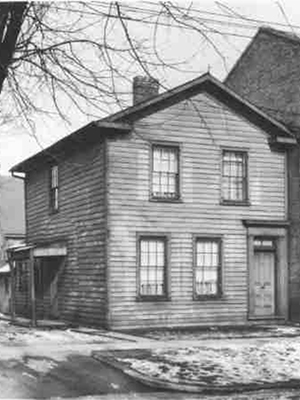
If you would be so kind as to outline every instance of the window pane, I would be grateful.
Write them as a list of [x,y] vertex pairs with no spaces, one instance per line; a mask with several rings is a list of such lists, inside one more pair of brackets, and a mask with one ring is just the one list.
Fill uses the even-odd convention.
[[52,166],[50,172],[51,172],[50,177],[50,191],[49,195],[50,199],[50,206],[51,210],[58,210],[59,195],[58,190],[58,166]]
[[219,274],[218,271],[220,267],[220,248],[219,241],[215,240],[198,239],[196,243],[196,259],[195,282],[195,289],[197,295],[214,295],[218,294],[218,278]]
[[164,243],[158,242],[157,245],[157,266],[162,267],[164,266],[164,261],[165,263],[164,256]]
[[148,282],[153,285],[154,284],[156,283],[156,272],[155,268],[151,269],[152,268],[149,268],[148,273]]
[[148,279],[148,272],[146,268],[141,268],[140,271],[140,278],[141,284],[143,284],[147,283]]
[[238,201],[242,201],[246,199],[246,178],[247,174],[246,169],[246,152],[225,151],[223,152],[222,185],[222,196],[224,200]]
[[175,173],[179,172],[178,171],[178,165],[177,152],[171,152],[170,154],[170,158],[169,171]]
[[161,166],[160,162],[161,158],[160,152],[161,153],[159,149],[155,148],[153,150],[153,170],[155,171],[159,171],[161,170]]
[[51,170],[51,187],[54,188],[58,186],[58,166],[53,166]]
[[155,296],[164,294],[164,280],[165,258],[165,243],[164,239],[156,238],[151,238],[147,239],[141,239],[140,244],[140,295]]
[[54,190],[54,209],[57,210],[58,208],[58,190],[57,186]]
[[163,285],[164,277],[164,270],[162,269],[158,269],[157,271],[157,275],[156,280],[158,284],[162,286]]
[[148,254],[146,252],[142,252],[141,250],[141,266],[147,266],[148,264]]
[[269,238],[260,237],[256,237],[254,240],[253,244],[256,249],[262,248],[261,249],[265,248],[269,249],[273,249],[275,248],[275,244],[274,240],[273,240]]
[[168,177],[166,173],[161,173],[160,178],[161,178],[160,181],[160,191],[163,193],[168,193],[168,187],[167,185],[168,181]]
[[171,194],[176,193],[176,175],[169,175],[168,178],[168,192]]

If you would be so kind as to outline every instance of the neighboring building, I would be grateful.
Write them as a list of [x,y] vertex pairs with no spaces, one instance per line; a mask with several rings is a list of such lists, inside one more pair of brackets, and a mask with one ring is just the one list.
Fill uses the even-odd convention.
[[[1,244],[1,248],[5,250],[8,246],[17,245],[24,242],[25,236],[25,215],[24,192],[24,183],[22,180],[16,179],[10,176],[0,176],[0,229],[2,241]],[[1,250],[1,263],[3,263],[6,257],[5,251]]]
[[24,193],[24,184],[22,180],[18,180],[9,176],[0,176],[0,312],[5,313],[9,312],[10,292],[10,270],[6,258],[6,248],[13,245],[19,245],[25,241],[25,216]]
[[[14,174],[25,174],[27,246],[12,252],[12,258],[19,261],[23,269],[16,293],[16,312],[27,313],[35,304],[28,299],[30,290],[35,286],[37,316],[50,316],[81,323],[106,326],[113,329],[246,323],[252,321],[286,320],[288,315],[287,287],[288,283],[286,171],[286,150],[297,142],[287,128],[247,102],[210,75],[205,75],[158,96],[158,82],[137,77],[134,82],[136,104],[123,111],[88,125],[12,168]],[[28,263],[31,269],[32,284],[28,286]]]
[[[259,108],[283,123],[293,131],[299,142],[300,138],[300,88],[299,84],[300,68],[300,38],[293,34],[272,29],[264,26],[257,33],[243,53],[227,77],[226,84],[234,90]],[[289,232],[289,242],[290,272],[289,281],[290,315],[291,320],[300,320],[300,196],[300,150],[298,145],[289,154],[288,176],[289,180],[288,189],[290,227]]]

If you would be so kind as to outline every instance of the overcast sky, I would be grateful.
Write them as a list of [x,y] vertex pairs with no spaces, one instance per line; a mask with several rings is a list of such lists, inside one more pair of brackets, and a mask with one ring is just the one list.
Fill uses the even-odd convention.
[[[222,81],[232,66],[251,39],[260,25],[268,25],[278,29],[292,31],[300,35],[300,5],[299,0],[283,0],[279,3],[272,0],[231,0],[221,1],[222,5],[214,1],[202,0],[192,3],[192,7],[205,19],[205,23],[219,32],[208,37],[216,44],[216,49],[204,39],[199,41],[199,35],[177,29],[162,29],[158,38],[161,54],[171,60],[189,60],[185,66],[185,71],[169,71],[165,73],[157,71],[157,78],[163,83],[164,87],[174,87],[198,76],[209,70],[214,75]],[[5,125],[1,127],[0,136],[0,167],[1,173],[7,174],[10,167],[44,148],[50,144],[92,120],[78,114],[69,109],[71,124],[64,123],[57,117],[33,116],[36,127],[35,132],[31,132],[21,126],[14,124]],[[141,26],[136,28],[141,38],[146,30]],[[191,3],[180,1],[179,5],[188,7]],[[140,6],[144,3],[127,2],[132,6]],[[40,97],[41,102],[46,101],[46,97],[41,92]],[[236,18],[239,14],[252,20]],[[126,83],[128,91],[131,91],[130,83]],[[38,136],[39,144],[35,140],[34,135]],[[236,13],[232,14],[229,8]],[[105,115],[99,115],[100,119]],[[223,17],[219,14],[228,15]],[[5,101],[2,96],[1,102]],[[134,74],[129,78],[133,79]]]

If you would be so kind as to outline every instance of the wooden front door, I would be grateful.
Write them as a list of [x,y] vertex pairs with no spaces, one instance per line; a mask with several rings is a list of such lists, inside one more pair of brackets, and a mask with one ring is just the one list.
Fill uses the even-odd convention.
[[[269,317],[275,315],[275,248],[271,244],[268,248],[263,246],[254,249],[253,278],[252,298],[253,304],[253,315],[259,317]],[[266,241],[269,245],[272,241]]]

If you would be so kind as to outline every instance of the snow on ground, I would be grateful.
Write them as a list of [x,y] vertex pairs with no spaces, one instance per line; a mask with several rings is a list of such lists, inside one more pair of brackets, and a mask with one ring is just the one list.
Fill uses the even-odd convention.
[[62,330],[64,329],[52,329],[30,328],[11,325],[9,321],[0,320],[0,345],[15,346],[37,345],[52,344],[61,345],[59,344],[90,343],[105,343],[111,341],[112,339],[108,337],[100,335],[91,335],[79,332],[76,332],[70,329]]
[[52,369],[60,365],[52,360],[45,359],[41,359],[27,358],[24,365],[32,370],[33,370],[41,374],[45,374],[49,372]]
[[118,360],[128,363],[130,367],[148,376],[155,377],[173,382],[188,381],[203,385],[215,385],[222,386],[240,384],[256,384],[300,380],[300,342],[298,338],[281,339],[269,341],[250,341],[245,340],[237,346],[234,341],[228,342],[222,347],[217,348],[204,346],[198,347],[171,349],[160,349],[143,352],[133,357],[125,356]]
[[152,339],[161,340],[186,340],[219,339],[223,339],[245,337],[272,337],[289,336],[291,337],[296,336],[300,336],[300,326],[274,325],[270,325],[266,326],[257,326],[215,327],[199,328],[195,329],[189,328],[156,330],[141,332],[142,336]]

